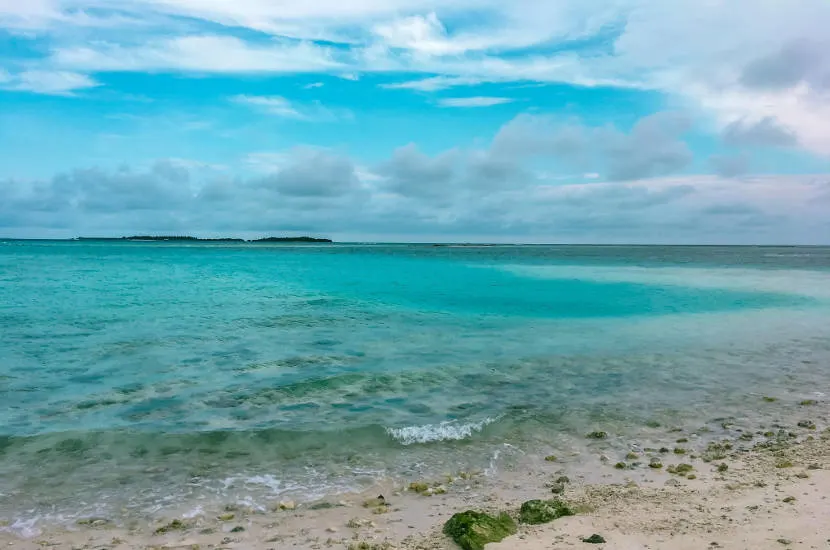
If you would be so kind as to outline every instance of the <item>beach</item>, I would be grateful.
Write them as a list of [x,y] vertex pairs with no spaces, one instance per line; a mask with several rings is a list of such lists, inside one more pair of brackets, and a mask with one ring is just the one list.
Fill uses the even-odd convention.
[[[105,518],[87,518],[69,529],[47,530],[27,539],[0,533],[2,545],[21,550],[47,548],[144,549],[306,549],[335,548],[354,549],[449,550],[457,547],[442,531],[443,524],[455,513],[470,510],[516,515],[524,500],[557,498],[573,509],[574,516],[560,518],[543,525],[519,525],[518,534],[487,546],[487,550],[578,548],[691,550],[705,548],[744,549],[781,548],[826,548],[830,539],[830,500],[830,474],[830,432],[802,420],[802,426],[779,426],[774,433],[741,433],[738,437],[698,448],[687,445],[688,454],[647,451],[636,457],[630,453],[624,470],[599,456],[583,457],[591,470],[563,468],[557,460],[541,460],[535,468],[492,477],[468,472],[452,479],[418,481],[409,486],[378,486],[362,494],[340,495],[339,499],[310,502],[276,502],[271,510],[261,511],[231,505],[219,515],[195,514],[118,527]],[[819,405],[805,405],[812,417],[826,422],[827,416]],[[681,463],[692,467],[684,475],[667,473]],[[606,542],[591,544],[583,541],[596,534]],[[431,488],[424,492],[420,482]]]
[[[823,500],[809,496],[822,484],[824,460],[830,349],[830,249],[818,247],[644,247],[344,245],[38,241],[0,245],[0,354],[0,541],[16,549],[53,544],[60,548],[319,548],[385,544],[400,548],[453,548],[441,529],[451,515],[468,510],[516,514],[526,500],[561,498],[579,512],[541,527],[521,526],[502,548],[585,544],[580,539],[598,533],[610,548],[679,548],[704,542],[751,548],[752,537],[798,541],[808,536],[799,522],[823,511]],[[774,468],[777,453],[792,453],[792,467]],[[683,476],[667,472],[681,463],[694,467]],[[762,511],[746,516],[747,505]]]

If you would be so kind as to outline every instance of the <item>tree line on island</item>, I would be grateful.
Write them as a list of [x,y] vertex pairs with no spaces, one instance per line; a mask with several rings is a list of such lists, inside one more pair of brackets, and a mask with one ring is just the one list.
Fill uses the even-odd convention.
[[175,241],[198,242],[226,242],[249,243],[332,243],[332,239],[322,238],[317,238],[305,236],[293,237],[269,237],[248,240],[239,238],[199,238],[191,236],[168,236],[135,235],[116,238],[101,238],[79,237],[73,240],[85,241],[143,241]]

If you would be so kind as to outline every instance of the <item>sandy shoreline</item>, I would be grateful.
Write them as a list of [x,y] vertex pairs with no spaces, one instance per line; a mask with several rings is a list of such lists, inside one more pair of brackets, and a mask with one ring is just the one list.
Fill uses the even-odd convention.
[[[374,487],[370,493],[310,504],[284,503],[265,513],[232,506],[222,514],[172,518],[168,522],[135,521],[127,526],[117,526],[104,519],[92,518],[72,528],[48,530],[28,539],[0,531],[0,545],[16,549],[245,549],[258,550],[339,548],[365,550],[392,548],[411,550],[448,550],[458,547],[440,532],[443,525],[454,513],[470,509],[515,514],[524,500],[554,498],[551,488],[559,477],[568,476],[569,481],[556,489],[577,514],[542,526],[520,525],[518,534],[498,544],[488,545],[488,550],[576,548],[691,550],[709,548],[752,549],[777,548],[830,548],[830,468],[830,433],[809,423],[771,432],[738,435],[724,445],[695,450],[680,436],[683,453],[649,450],[628,457],[624,469],[610,460],[596,460],[595,475],[588,477],[556,461],[540,461],[537,467],[492,478],[468,474],[431,482],[438,494],[427,496],[389,485]],[[684,476],[667,473],[669,467],[689,463],[694,469]],[[379,493],[385,495],[388,506],[364,506]],[[593,545],[581,541],[594,533],[602,536],[607,543]],[[661,469],[647,466],[652,459],[662,463]],[[821,418],[818,407],[812,408],[813,416]]]

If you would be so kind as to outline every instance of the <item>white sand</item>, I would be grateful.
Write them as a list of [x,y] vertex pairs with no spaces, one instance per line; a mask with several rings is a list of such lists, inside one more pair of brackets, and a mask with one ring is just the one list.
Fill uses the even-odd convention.
[[[755,550],[781,548],[830,548],[830,469],[830,441],[827,435],[776,450],[763,449],[740,453],[715,463],[673,455],[664,457],[665,466],[682,462],[694,464],[696,480],[667,475],[664,470],[640,470],[639,483],[582,484],[577,477],[568,484],[563,499],[577,507],[581,513],[540,527],[520,526],[519,533],[499,544],[488,545],[487,550],[535,550],[565,548],[700,550],[718,548]],[[441,526],[453,513],[469,509],[516,511],[524,499],[553,497],[544,484],[559,476],[558,464],[548,464],[538,470],[500,479],[457,480],[447,486],[448,494],[429,497],[409,493],[395,494],[394,488],[379,487],[393,504],[387,513],[376,514],[360,505],[369,495],[353,496],[341,506],[323,510],[298,509],[259,513],[236,511],[233,518],[202,517],[185,520],[186,528],[159,535],[152,534],[161,524],[137,523],[129,528],[116,527],[102,521],[98,526],[80,526],[75,529],[50,531],[26,540],[9,533],[0,533],[0,545],[22,550],[49,548],[67,549],[230,549],[261,550],[344,548],[365,541],[371,549],[446,550],[458,548],[441,534]],[[596,533],[608,540],[605,544],[591,545],[581,539]],[[604,466],[618,480],[626,474]],[[727,472],[717,472],[716,464],[728,463]],[[784,461],[792,461],[793,467],[777,467]],[[793,502],[784,502],[785,497],[795,497]],[[245,530],[231,532],[235,526]]]

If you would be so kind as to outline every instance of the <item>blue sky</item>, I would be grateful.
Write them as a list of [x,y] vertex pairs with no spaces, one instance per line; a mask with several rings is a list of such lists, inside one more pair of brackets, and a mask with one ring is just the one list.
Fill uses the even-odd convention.
[[347,240],[545,242],[830,243],[830,5],[825,0],[769,1],[573,0],[547,3],[528,0],[372,0],[299,2],[267,0],[0,0],[0,237],[58,237],[152,232],[250,236],[309,233]]

